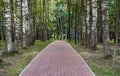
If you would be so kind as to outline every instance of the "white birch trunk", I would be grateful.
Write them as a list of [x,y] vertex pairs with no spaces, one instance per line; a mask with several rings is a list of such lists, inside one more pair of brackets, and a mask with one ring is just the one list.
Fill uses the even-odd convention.
[[28,26],[27,28],[28,23],[27,19],[28,13],[28,5],[27,0],[22,0],[22,48],[26,48],[27,46],[27,34]]
[[12,34],[11,29],[11,13],[10,4],[10,0],[4,0],[7,4],[7,6],[5,6],[5,11],[4,9],[5,14],[4,12],[5,20],[5,34],[6,48],[6,52],[8,53],[12,52],[12,41],[11,34],[12,36],[11,32]]
[[18,51],[19,47],[18,49],[19,45],[18,42],[19,44],[18,40],[19,42],[19,33],[21,21],[20,19],[21,15],[21,1],[20,0],[16,0],[16,17],[15,30],[15,39],[13,45],[14,45],[13,48],[14,51]]
[[97,44],[96,46],[97,42],[97,30],[96,26],[97,22],[97,0],[92,0],[92,19],[91,32],[91,49],[94,51],[96,51],[97,47]]
[[[89,13],[87,12],[88,9],[87,9],[87,0],[84,0],[82,1],[82,9],[83,9],[83,13],[82,14],[83,14],[83,25],[82,28],[84,29],[82,30],[83,31],[84,46],[88,47],[88,37],[87,36],[88,36],[88,30],[87,29],[88,20],[90,20],[88,19],[89,16],[86,15]],[[87,20],[88,19],[88,20]]]
[[103,45],[104,55],[105,57],[111,55],[110,47],[109,42],[109,30],[108,17],[108,0],[102,0],[101,6],[102,10],[102,19],[103,33]]
[[[86,4],[87,9],[86,7],[87,13],[86,19],[87,23],[87,27],[91,26],[90,25],[90,21],[89,23],[90,19],[90,0],[87,0],[87,6]],[[88,30],[87,32],[89,35],[89,28],[86,30]]]

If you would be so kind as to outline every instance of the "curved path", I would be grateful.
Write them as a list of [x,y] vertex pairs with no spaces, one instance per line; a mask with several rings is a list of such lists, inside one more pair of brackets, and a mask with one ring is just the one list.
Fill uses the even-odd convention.
[[50,44],[32,60],[30,64],[21,72],[19,76],[95,76],[95,75],[83,59],[67,42],[63,41],[56,41]]

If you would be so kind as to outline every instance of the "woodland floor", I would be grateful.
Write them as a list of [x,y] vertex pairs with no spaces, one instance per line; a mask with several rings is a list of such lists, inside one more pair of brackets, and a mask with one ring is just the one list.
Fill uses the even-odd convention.
[[[0,64],[0,76],[18,76],[18,75],[26,66],[34,57],[35,56],[44,48],[50,43],[54,40],[50,40],[48,41],[43,42],[41,41],[36,41],[34,46],[29,47],[31,48],[25,49],[21,49],[20,47],[20,54],[17,54],[13,56],[8,56],[4,55],[2,56],[3,62],[4,63]],[[2,41],[0,41],[0,51],[2,51],[2,53],[5,48],[4,47],[4,42]]]
[[[82,46],[79,45],[81,44],[74,45],[73,42],[70,42],[71,44],[78,52],[85,60],[96,75],[97,76],[120,76],[120,45],[119,47],[119,51],[117,51],[117,53],[115,65],[116,66],[112,67],[112,59],[107,60],[103,59],[103,55],[102,44],[98,44],[98,50],[95,52],[93,52],[89,49]],[[35,46],[31,46],[30,48],[22,50],[21,48],[19,56],[18,54],[13,56],[2,56],[3,60],[3,62],[4,63],[0,64],[0,76],[17,76],[25,67],[32,59],[35,56],[45,47],[54,40],[52,40],[44,42],[38,41],[35,42]],[[0,52],[4,50],[4,42],[2,41],[0,41]],[[112,50],[115,48],[113,47],[115,46],[111,45]]]
[[[98,44],[97,47],[98,47],[97,51],[94,52],[89,49],[84,47],[79,44],[75,45],[72,43],[70,44],[78,51],[76,52],[80,52],[79,53],[85,60],[91,68],[96,75],[97,76],[120,76],[120,44],[119,46],[119,50],[117,51],[117,55],[115,59],[115,66],[112,66],[112,59],[109,59],[107,60],[103,58],[103,51],[102,44]],[[114,47],[112,43],[111,48],[113,54]]]

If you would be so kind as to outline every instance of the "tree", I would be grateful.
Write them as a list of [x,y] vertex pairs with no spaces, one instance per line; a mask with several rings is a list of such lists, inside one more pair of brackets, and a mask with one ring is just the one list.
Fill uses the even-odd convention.
[[28,4],[27,0],[22,0],[22,48],[27,48],[27,40],[30,40],[28,39],[27,38],[28,26],[29,26],[28,23]]
[[67,35],[69,36],[67,36],[70,41],[71,39],[71,0],[67,0],[67,4],[68,14],[68,26],[69,24],[68,29],[68,34]]
[[96,46],[97,42],[97,38],[96,40],[97,36],[97,30],[96,26],[97,22],[97,0],[92,0],[92,19],[91,32],[91,44],[90,42],[91,46],[91,49],[95,51],[97,50],[97,44]]
[[15,33],[14,37],[15,35],[14,39],[13,46],[13,51],[14,51],[18,52],[19,48],[19,35],[21,22],[21,1],[20,0],[16,0],[16,17],[15,28],[14,35]]
[[83,21],[81,22],[83,22],[83,26],[81,27],[83,28],[82,31],[83,35],[82,33],[83,40],[83,43],[85,47],[89,47],[89,28],[88,30],[89,25],[90,11],[89,4],[90,4],[89,0],[83,0],[81,1],[82,5],[82,17]]
[[46,0],[43,0],[43,41],[47,40],[47,32],[46,25],[47,27],[46,20],[46,8],[47,10],[46,5]]
[[102,10],[101,8],[102,14],[102,20],[103,34],[103,47],[104,53],[104,57],[111,56],[111,54],[109,42],[109,30],[108,17],[108,0],[102,0],[101,5]]
[[35,24],[34,20],[35,22],[34,13],[34,4],[37,2],[32,0],[27,0],[28,2],[28,13],[29,11],[28,16],[28,20],[29,26],[28,24],[29,28],[29,31],[28,29],[29,34],[28,35],[29,41],[28,42],[29,46],[32,45],[34,45],[35,37],[34,39],[35,34],[34,36],[35,32]]
[[75,37],[74,41],[75,39],[75,44],[77,44],[77,34],[78,22],[78,1],[76,0],[75,9],[75,35],[74,39]]
[[115,58],[118,48],[118,42],[119,38],[118,40],[119,36],[119,30],[120,16],[120,10],[119,12],[120,8],[120,4],[119,6],[120,0],[115,0],[114,4],[115,8],[115,23],[114,21],[115,29],[115,39],[116,37],[115,42],[115,47],[113,57],[113,67],[115,64]]
[[6,49],[7,54],[8,53],[12,52],[12,37],[11,39],[12,35],[11,22],[11,11],[10,4],[10,0],[5,0],[5,8],[4,12],[5,22],[5,35]]

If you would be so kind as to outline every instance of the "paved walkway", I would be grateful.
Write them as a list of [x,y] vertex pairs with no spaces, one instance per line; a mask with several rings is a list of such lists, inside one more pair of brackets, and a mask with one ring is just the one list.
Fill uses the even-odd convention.
[[50,44],[41,52],[37,55],[25,69],[21,72],[19,76],[95,76],[94,74],[83,59],[69,44],[64,41],[56,41]]

